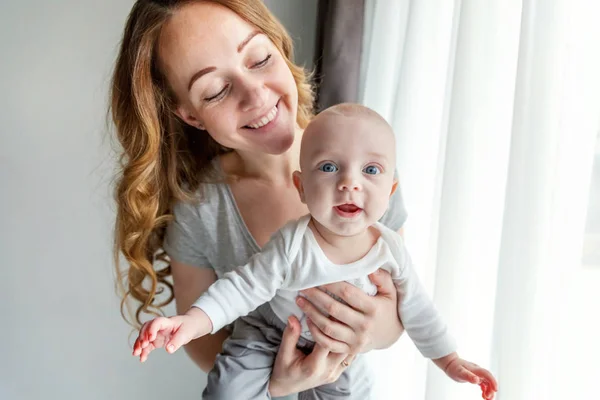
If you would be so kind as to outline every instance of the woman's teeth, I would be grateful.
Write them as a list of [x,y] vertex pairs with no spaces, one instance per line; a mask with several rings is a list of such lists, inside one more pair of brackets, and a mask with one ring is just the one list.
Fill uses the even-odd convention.
[[256,129],[260,128],[264,126],[273,120],[277,114],[277,106],[274,106],[269,112],[266,116],[262,117],[257,123],[247,125],[249,128]]

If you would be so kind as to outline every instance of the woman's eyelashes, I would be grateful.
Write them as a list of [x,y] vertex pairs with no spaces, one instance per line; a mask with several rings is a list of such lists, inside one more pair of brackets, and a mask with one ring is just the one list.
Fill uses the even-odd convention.
[[264,66],[268,63],[272,56],[272,54],[268,54],[264,59],[256,63],[251,67],[254,68],[260,68]]
[[[207,102],[210,102],[218,100],[226,95],[227,91],[228,90],[230,85],[228,84],[223,87],[219,92],[213,95],[209,95],[203,99]],[[269,62],[272,57],[272,54],[268,54],[265,58],[251,65],[250,69],[258,69],[266,66]]]
[[230,85],[226,85],[223,89],[216,94],[208,97],[205,97],[205,101],[209,102],[220,99],[224,95],[227,90],[229,86]]

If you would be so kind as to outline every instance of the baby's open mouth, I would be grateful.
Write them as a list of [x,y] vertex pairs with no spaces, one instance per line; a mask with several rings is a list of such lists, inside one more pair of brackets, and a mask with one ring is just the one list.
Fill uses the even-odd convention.
[[359,214],[362,210],[361,208],[353,204],[344,204],[334,207],[337,213],[342,216],[345,217],[352,217]]

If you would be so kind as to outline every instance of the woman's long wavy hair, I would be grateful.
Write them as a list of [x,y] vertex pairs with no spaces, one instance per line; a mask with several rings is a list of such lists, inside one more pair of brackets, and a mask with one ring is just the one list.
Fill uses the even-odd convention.
[[[166,226],[171,217],[171,206],[176,201],[191,201],[200,184],[210,173],[210,160],[226,151],[207,134],[182,122],[174,113],[176,101],[157,63],[156,49],[162,27],[173,13],[194,0],[137,0],[127,20],[112,79],[110,112],[116,129],[116,136],[122,148],[115,192],[117,206],[114,251],[118,290],[121,297],[121,312],[125,320],[135,327],[141,326],[143,314],[161,314],[161,308],[171,302],[174,296],[170,281],[171,269],[162,247]],[[298,107],[297,122],[301,128],[305,127],[313,114],[313,93],[307,72],[293,62],[293,44],[285,29],[260,0],[196,0],[220,4],[228,8],[266,34],[282,54],[294,77],[298,91]],[[128,306],[131,299],[137,301],[135,313]],[[122,271],[120,266],[121,254],[128,267]]]

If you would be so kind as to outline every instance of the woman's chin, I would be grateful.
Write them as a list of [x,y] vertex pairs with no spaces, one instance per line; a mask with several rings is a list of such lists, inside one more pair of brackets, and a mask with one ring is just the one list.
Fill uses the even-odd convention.
[[246,145],[254,151],[272,155],[280,155],[288,151],[292,146],[294,142],[295,136],[294,130],[289,130],[284,133],[278,133],[270,132],[266,134],[249,135],[248,132],[243,132],[246,140]]
[[279,155],[283,154],[289,150],[292,146],[294,142],[294,134],[287,134],[287,135],[271,139],[268,143],[264,143],[265,151],[266,153],[274,155]]

